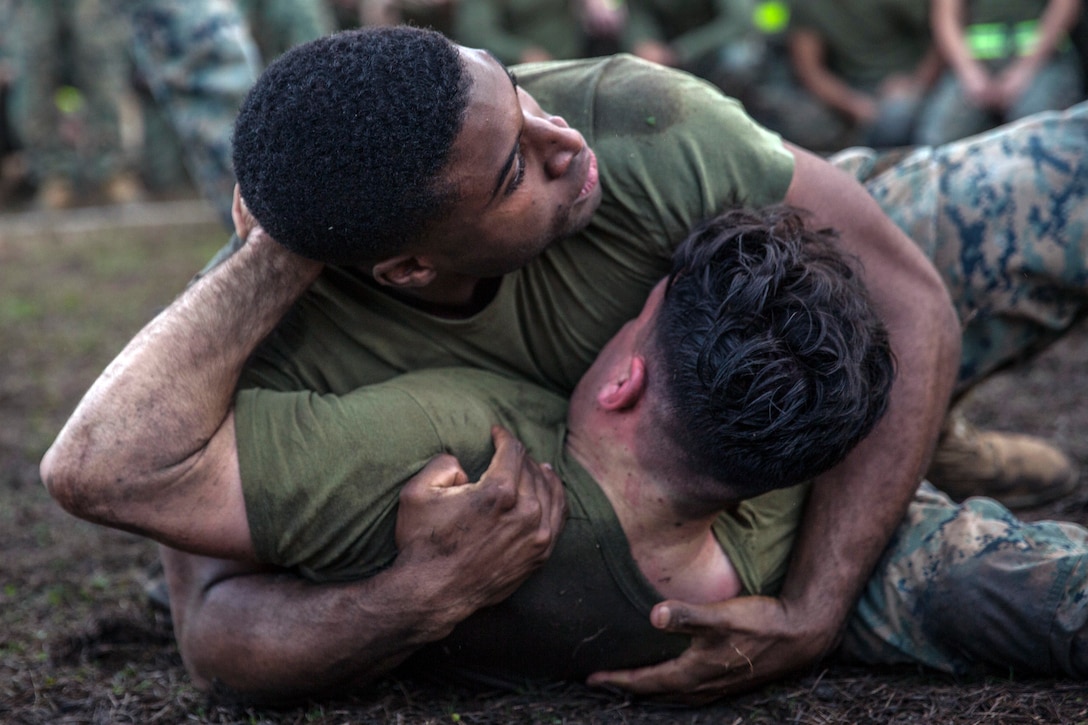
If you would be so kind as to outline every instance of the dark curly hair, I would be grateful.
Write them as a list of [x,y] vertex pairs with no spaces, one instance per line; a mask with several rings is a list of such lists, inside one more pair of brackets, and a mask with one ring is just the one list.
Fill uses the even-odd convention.
[[464,117],[471,80],[454,45],[438,32],[408,27],[385,27],[344,31],[292,48],[269,65],[245,99],[235,123],[232,158],[242,194],[253,214],[274,238],[298,254],[329,263],[349,264],[377,260],[397,253],[450,207],[454,192],[440,177]]
[[731,210],[696,228],[677,250],[652,340],[651,354],[664,373],[661,400],[665,401],[658,421],[692,470],[707,473],[747,497],[805,481],[836,465],[867,434],[885,412],[894,375],[894,362],[885,327],[872,307],[867,291],[833,243],[833,232],[807,229],[800,212],[783,205],[761,210]]

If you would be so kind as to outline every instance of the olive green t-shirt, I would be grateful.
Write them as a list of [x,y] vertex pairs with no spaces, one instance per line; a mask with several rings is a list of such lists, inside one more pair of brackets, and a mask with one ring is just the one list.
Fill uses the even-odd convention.
[[517,69],[519,82],[533,93],[543,108],[561,115],[584,134],[597,155],[603,201],[586,230],[555,243],[527,266],[502,278],[495,300],[470,319],[450,320],[423,313],[374,288],[359,270],[329,267],[259,349],[243,375],[241,386],[342,393],[415,369],[455,365],[486,369],[525,379],[568,394],[606,341],[629,319],[637,315],[651,287],[669,270],[671,251],[697,223],[720,212],[729,203],[760,205],[781,202],[792,177],[793,159],[778,137],[754,124],[736,103],[702,80],[625,56],[604,59],[528,65]]
[[[479,370],[446,368],[413,373],[341,396],[250,390],[239,395],[263,404],[243,407],[236,423],[239,433],[262,437],[264,445],[240,448],[240,467],[253,542],[260,560],[289,568],[317,581],[355,579],[373,575],[391,563],[396,555],[394,536],[398,495],[404,482],[440,452],[455,455],[473,481],[486,469],[493,454],[489,428],[498,422],[520,438],[535,459],[551,463],[565,485],[570,515],[550,560],[503,604],[479,611],[438,646],[419,656],[428,666],[486,678],[581,678],[598,669],[642,665],[674,656],[686,647],[686,638],[665,635],[649,625],[649,611],[662,597],[642,575],[631,556],[626,537],[604,492],[564,448],[566,399],[530,384]],[[807,488],[802,486],[766,494],[718,517],[714,533],[737,570],[747,593],[773,594],[781,580]]]
[[804,0],[791,4],[790,25],[792,29],[805,28],[822,36],[827,52],[828,67],[851,84],[870,87],[892,74],[913,72],[931,45],[931,33],[928,18],[929,0]]

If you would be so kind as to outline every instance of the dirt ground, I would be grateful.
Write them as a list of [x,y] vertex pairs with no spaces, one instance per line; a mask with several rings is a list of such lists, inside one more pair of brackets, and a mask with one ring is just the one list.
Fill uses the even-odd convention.
[[[270,710],[211,700],[191,687],[172,639],[169,619],[150,607],[142,590],[156,558],[154,546],[138,537],[73,520],[52,503],[39,483],[37,462],[87,387],[133,333],[174,295],[223,240],[222,232],[203,215],[183,213],[146,219],[116,218],[117,226],[103,228],[90,217],[63,220],[51,217],[0,218],[0,631],[0,723],[548,723],[1088,723],[1088,687],[1073,682],[1014,680],[1004,677],[959,681],[910,668],[875,671],[829,666],[711,707],[689,710],[637,702],[572,686],[513,694],[470,692],[392,678],[345,701],[311,703],[292,709]],[[1088,475],[1088,405],[1084,362],[1088,357],[1088,328],[1083,325],[1026,367],[992,380],[969,401],[968,411],[977,422],[1044,435],[1072,454]],[[1088,479],[1082,474],[1080,489],[1072,497],[1026,516],[1088,521]]]

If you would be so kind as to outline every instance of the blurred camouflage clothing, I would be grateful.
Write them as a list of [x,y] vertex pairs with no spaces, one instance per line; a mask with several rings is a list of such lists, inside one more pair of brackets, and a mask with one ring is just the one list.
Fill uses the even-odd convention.
[[956,392],[958,396],[989,374],[1054,341],[1084,314],[1088,283],[1088,103],[1081,103],[1064,112],[1042,113],[965,140],[936,147],[920,147],[897,156],[864,149],[849,149],[831,160],[839,166],[853,171],[889,216],[912,238],[935,264],[954,300],[963,328],[963,353]]
[[[960,142],[882,156],[868,149],[848,150],[833,161],[858,175],[891,218],[921,246],[943,276],[964,326],[962,359],[957,390],[960,394],[994,370],[1018,360],[1057,338],[1084,314],[1088,290],[1088,102],[1064,112],[1047,112]],[[1072,524],[1022,522],[991,499],[971,499],[958,506],[926,484],[919,492],[875,571],[849,624],[841,654],[858,662],[917,662],[956,674],[971,671],[983,662],[1037,674],[1088,675],[1088,633],[1080,634],[1088,618],[1088,531]]]
[[262,61],[266,64],[290,48],[328,34],[336,30],[336,22],[332,11],[325,0],[237,0],[237,4],[249,24],[251,34],[259,49]]
[[234,181],[231,159],[231,135],[238,108],[257,76],[259,65],[257,50],[243,18],[231,0],[112,0],[119,9],[128,13],[132,24],[132,58],[156,101],[164,110],[182,143],[190,174],[205,198],[212,202],[226,226],[232,228],[230,213]]
[[14,25],[6,33],[12,43],[16,77],[11,96],[11,118],[25,149],[30,172],[39,182],[49,179],[64,179],[79,185],[97,186],[129,165],[122,148],[120,106],[129,81],[127,56],[123,47],[129,31],[123,19],[112,14],[109,0],[21,0],[15,3]]

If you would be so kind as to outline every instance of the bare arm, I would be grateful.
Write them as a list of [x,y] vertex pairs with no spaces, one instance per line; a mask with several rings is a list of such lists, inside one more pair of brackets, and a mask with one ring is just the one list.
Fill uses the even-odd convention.
[[965,8],[962,0],[933,0],[931,6],[931,22],[935,45],[943,58],[958,78],[969,100],[976,106],[983,108],[991,107],[995,101],[993,79],[986,68],[973,57],[967,43],[965,23]]
[[[345,692],[368,682],[400,663],[418,647],[447,635],[454,624],[470,612],[455,612],[442,596],[449,591],[448,568],[440,562],[412,567],[398,564],[367,580],[318,586],[291,574],[263,569],[254,564],[201,557],[162,547],[160,552],[169,584],[175,634],[185,666],[199,689],[224,689],[235,696],[262,702],[280,702]],[[465,600],[455,597],[450,601],[458,604]]]
[[889,331],[898,369],[888,411],[879,425],[841,465],[816,481],[791,569],[782,597],[815,604],[810,614],[823,610],[828,615],[824,621],[835,629],[842,624],[865,580],[902,516],[927,467],[955,382],[960,355],[960,325],[943,281],[918,247],[890,220],[859,184],[813,155],[794,148],[798,166],[786,201],[814,212],[814,224],[839,228],[842,247],[860,259],[863,279]]
[[939,275],[914,244],[887,218],[863,188],[848,176],[807,152],[792,148],[798,163],[786,201],[814,212],[813,224],[838,228],[843,248],[860,259],[862,276],[888,328],[898,371],[888,411],[876,429],[838,466],[814,483],[784,587],[778,598],[743,597],[718,604],[695,606],[673,601],[658,604],[651,615],[654,626],[693,635],[693,646],[678,659],[640,670],[594,675],[590,683],[614,685],[641,692],[701,702],[755,686],[806,666],[828,653],[837,643],[843,625],[865,581],[902,516],[926,468],[951,392],[959,359],[959,324]]
[[1050,0],[1040,20],[1037,40],[1031,52],[1017,59],[1000,73],[997,80],[996,102],[1002,109],[1007,109],[1017,102],[1030,85],[1038,73],[1049,61],[1076,23],[1081,11],[1081,0]]
[[42,478],[50,493],[69,511],[88,520],[140,533],[172,546],[200,553],[236,558],[253,557],[240,480],[231,409],[235,386],[247,357],[318,274],[322,265],[296,256],[258,230],[239,252],[191,287],[132,340],[91,387],[44,458],[41,467]]
[[791,63],[794,71],[805,88],[824,104],[848,116],[856,122],[872,121],[877,115],[876,100],[869,95],[853,88],[829,70],[826,61],[826,48],[823,40],[816,32],[808,29],[790,30],[788,41]]

